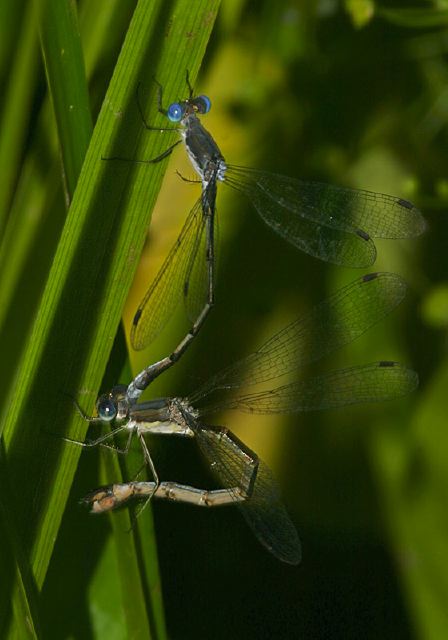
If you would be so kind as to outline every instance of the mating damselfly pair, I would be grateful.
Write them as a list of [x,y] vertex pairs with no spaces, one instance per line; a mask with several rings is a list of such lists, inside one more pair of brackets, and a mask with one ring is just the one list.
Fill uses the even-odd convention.
[[[111,447],[110,440],[118,431],[129,431],[127,446],[122,451],[127,452],[134,435],[139,439],[145,463],[152,476],[150,481],[139,480],[102,487],[88,494],[84,500],[96,513],[108,511],[134,498],[148,500],[152,497],[209,506],[236,503],[261,543],[280,560],[294,564],[299,562],[301,554],[298,536],[280,499],[276,485],[268,468],[257,456],[227,429],[206,424],[202,416],[228,408],[257,413],[297,412],[338,407],[356,403],[381,401],[402,396],[416,387],[418,377],[412,370],[396,362],[384,361],[342,369],[315,376],[278,382],[354,340],[389,313],[403,298],[406,286],[400,277],[391,273],[375,273],[364,276],[334,294],[268,340],[260,349],[217,374],[195,392],[184,398],[163,398],[139,403],[139,397],[152,381],[179,359],[197,334],[214,302],[215,264],[214,228],[217,185],[223,181],[248,197],[264,221],[288,241],[315,257],[341,265],[363,267],[373,263],[377,254],[371,237],[402,238],[416,236],[424,230],[425,224],[419,211],[407,200],[375,193],[304,182],[269,173],[228,165],[210,134],[203,127],[198,117],[210,110],[210,100],[204,96],[195,97],[189,84],[189,98],[164,109],[159,86],[159,111],[175,123],[202,185],[202,195],[188,216],[181,233],[135,315],[131,336],[134,348],[142,348],[156,337],[179,302],[183,299],[191,324],[190,330],[172,353],[141,371],[129,385],[116,387],[96,401],[98,417],[89,420],[112,424],[112,431],[84,445]],[[222,487],[217,490],[200,489],[173,481],[160,481],[145,439],[147,433],[193,437]],[[157,158],[138,161],[150,164],[168,157],[175,144]],[[244,395],[240,388],[260,384],[260,389]],[[147,124],[142,111],[145,128],[156,129]]]

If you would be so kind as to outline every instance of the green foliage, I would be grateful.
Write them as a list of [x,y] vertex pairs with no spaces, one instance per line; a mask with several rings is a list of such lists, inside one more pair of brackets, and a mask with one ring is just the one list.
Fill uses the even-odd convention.
[[[448,625],[444,604],[448,597],[446,418],[447,353],[446,186],[447,111],[446,11],[442,2],[435,8],[391,7],[372,1],[329,3],[225,1],[217,18],[218,0],[132,1],[6,0],[0,4],[0,77],[3,104],[0,113],[0,331],[2,366],[0,373],[1,430],[0,465],[0,636],[23,638],[165,638],[172,638],[442,637]],[[179,180],[174,171],[190,178],[191,170],[182,148],[175,153],[158,197],[168,161],[152,165],[105,161],[106,156],[153,158],[165,150],[176,135],[145,132],[137,106],[136,91],[139,82],[147,121],[162,126],[153,78],[164,84],[164,103],[186,96],[185,71],[189,70],[198,93],[209,94],[214,108],[203,120],[231,163],[263,167],[282,174],[391,193],[413,200],[429,219],[429,231],[421,241],[378,243],[379,257],[374,269],[397,271],[410,283],[408,299],[392,317],[329,362],[329,368],[383,359],[403,360],[420,372],[421,388],[414,396],[387,405],[285,418],[227,414],[215,420],[230,427],[273,468],[302,541],[304,561],[298,569],[282,566],[263,551],[232,508],[206,512],[167,504],[145,509],[134,527],[128,510],[105,517],[88,517],[76,503],[88,490],[132,474],[132,466],[108,451],[85,452],[60,440],[63,435],[83,441],[88,427],[73,408],[70,395],[91,415],[99,391],[131,378],[120,319],[127,333],[134,310],[198,194],[198,188]],[[218,202],[221,249],[216,306],[192,350],[148,390],[148,396],[186,394],[204,377],[257,347],[272,332],[355,275],[300,255],[261,224],[246,202],[223,192]],[[150,443],[165,478],[208,487],[211,479],[187,444],[167,441]],[[176,319],[144,354],[130,354],[132,372],[167,353],[183,331]],[[157,196],[159,209],[140,265],[146,233]]]
[[[74,4],[44,1],[36,5],[48,83],[56,121],[68,202],[76,183],[76,189],[64,225],[58,215],[46,225],[54,235],[52,246],[38,246],[36,238],[26,240],[30,251],[40,250],[39,261],[48,267],[35,286],[36,313],[31,324],[32,307],[23,298],[20,308],[14,305],[4,327],[22,314],[29,314],[27,325],[21,333],[24,350],[7,374],[14,384],[4,391],[7,409],[3,415],[4,459],[13,490],[6,492],[3,512],[9,514],[9,538],[23,549],[4,573],[1,621],[4,634],[11,623],[7,594],[11,592],[14,617],[10,633],[21,635],[23,602],[29,600],[29,611],[37,612],[32,589],[27,590],[25,581],[18,578],[23,557],[30,563],[32,578],[38,589],[42,588],[81,448],[63,446],[58,436],[67,433],[83,441],[87,425],[74,411],[67,393],[81,394],[80,400],[91,413],[118,324],[124,300],[144,241],[144,231],[161,181],[163,166],[156,166],[151,182],[131,165],[116,169],[102,159],[115,150],[127,155],[137,152],[156,156],[161,142],[156,137],[137,148],[142,126],[132,109],[137,84],[148,71],[161,78],[171,90],[184,84],[176,69],[186,64],[194,77],[202,58],[218,3],[196,3],[193,10],[189,3],[181,0],[168,9],[163,2],[140,3],[135,10],[87,150],[91,126],[90,107]],[[145,562],[135,550],[135,536],[128,536],[126,562],[120,561],[123,599],[128,637],[146,636],[164,637],[163,624],[153,625],[145,601],[150,587],[144,587]],[[10,255],[22,251],[20,233],[11,234],[7,227],[5,235],[14,245],[3,249]],[[6,223],[21,232],[11,215]],[[17,100],[17,92],[10,91],[9,100]],[[34,205],[28,200],[21,210]],[[150,97],[155,105],[154,86]],[[40,135],[52,136],[45,129]],[[35,62],[27,55],[29,66]]]

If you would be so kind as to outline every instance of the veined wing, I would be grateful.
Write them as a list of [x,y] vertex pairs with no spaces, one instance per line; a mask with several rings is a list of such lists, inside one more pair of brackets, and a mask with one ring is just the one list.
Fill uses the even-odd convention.
[[188,295],[189,277],[197,260],[203,261],[204,257],[199,249],[203,242],[205,221],[202,210],[202,202],[201,197],[195,204],[188,216],[180,235],[176,241],[153,282],[139,306],[134,318],[131,333],[131,341],[134,349],[139,350],[149,345],[164,327],[177,307],[181,299]]
[[[291,564],[299,564],[301,557],[301,548],[296,529],[291,521],[281,500],[278,488],[269,468],[242,444],[227,429],[213,428],[197,424],[193,426],[199,447],[223,488],[227,489],[260,543],[278,559]],[[248,494],[247,499],[240,501],[241,491]]]
[[301,412],[337,408],[353,404],[380,402],[401,397],[415,390],[418,384],[417,373],[398,362],[382,361],[330,372],[326,374],[298,381],[269,390],[240,396],[230,399],[226,402],[217,402],[200,409],[200,415],[224,409],[237,409],[244,412],[260,414]]
[[376,251],[371,238],[405,238],[418,236],[426,229],[426,223],[419,210],[409,201],[392,196],[361,190],[344,188],[317,182],[307,182],[272,173],[232,165],[227,168],[225,182],[248,197],[264,221],[285,239],[307,253],[328,262],[355,267],[367,267],[375,261]]
[[216,211],[216,176],[213,176],[201,194],[202,210],[205,226],[198,243],[195,258],[191,262],[184,292],[184,300],[187,316],[193,325],[207,302],[213,302],[217,262],[216,257],[217,251],[216,230],[217,225],[215,217]]
[[266,382],[298,369],[308,363],[319,360],[333,351],[353,341],[393,310],[401,301],[405,295],[406,285],[401,277],[392,273],[374,273],[362,277],[344,287],[316,306],[305,316],[295,321],[269,339],[259,350],[229,366],[209,380],[188,398],[192,404],[216,390],[237,388],[244,384],[248,385]]

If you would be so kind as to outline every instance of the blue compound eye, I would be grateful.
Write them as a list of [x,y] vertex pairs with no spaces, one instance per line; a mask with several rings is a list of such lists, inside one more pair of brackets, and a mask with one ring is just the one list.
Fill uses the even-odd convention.
[[196,98],[195,99],[194,101],[197,107],[199,113],[204,114],[208,113],[210,111],[211,107],[211,99],[204,95],[201,95]]
[[117,413],[117,409],[116,405],[114,401],[107,397],[102,399],[98,402],[97,409],[98,415],[101,420],[108,422],[112,421],[116,417]]
[[181,104],[177,103],[172,103],[168,108],[167,112],[167,116],[170,121],[175,122],[179,122],[182,118],[184,114],[184,109]]

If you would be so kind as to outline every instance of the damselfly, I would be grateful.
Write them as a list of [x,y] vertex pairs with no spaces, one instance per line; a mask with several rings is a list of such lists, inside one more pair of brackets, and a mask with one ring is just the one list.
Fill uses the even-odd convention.
[[[252,413],[271,413],[298,412],[334,408],[363,402],[376,402],[399,397],[413,390],[418,382],[416,373],[399,363],[386,361],[338,370],[308,378],[303,378],[251,393],[239,393],[241,386],[262,385],[295,372],[305,371],[305,367],[356,339],[395,308],[405,296],[405,282],[393,273],[374,273],[362,277],[338,291],[272,337],[258,350],[215,375],[195,392],[184,398],[163,398],[137,404],[137,398],[158,370],[159,362],[145,369],[127,386],[119,386],[97,399],[97,417],[89,420],[114,424],[112,431],[82,446],[110,445],[105,442],[120,431],[129,431],[127,445],[121,452],[127,452],[134,434],[139,438],[145,461],[153,475],[153,481],[110,485],[91,492],[84,500],[97,514],[119,506],[132,498],[163,498],[207,506],[235,503],[261,543],[280,560],[294,564],[300,561],[300,546],[297,534],[282,503],[272,475],[264,463],[226,428],[209,426],[202,421],[205,415],[225,409],[236,409]],[[159,482],[145,439],[147,433],[194,437],[207,462],[223,489],[208,491],[173,482]]]
[[[294,246],[319,259],[340,265],[352,267],[367,267],[375,262],[376,250],[372,238],[408,238],[417,236],[425,230],[425,222],[421,214],[412,203],[405,199],[373,192],[339,187],[315,182],[307,182],[264,171],[227,164],[212,136],[202,125],[198,117],[209,112],[211,105],[210,99],[203,95],[195,97],[187,76],[189,95],[188,99],[172,104],[166,110],[162,105],[162,90],[160,84],[158,111],[179,125],[170,129],[160,129],[148,125],[140,105],[141,116],[146,129],[163,131],[176,129],[182,138],[155,159],[135,161],[142,163],[155,163],[168,156],[176,145],[183,141],[192,164],[199,176],[204,190],[213,188],[213,215],[205,216],[199,199],[188,216],[180,235],[135,314],[131,334],[132,347],[138,350],[148,345],[165,325],[182,298],[192,323],[213,303],[213,236],[215,181],[227,184],[247,197],[266,224]],[[206,257],[210,268],[205,268]]]

